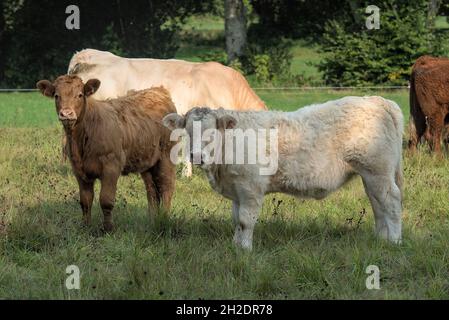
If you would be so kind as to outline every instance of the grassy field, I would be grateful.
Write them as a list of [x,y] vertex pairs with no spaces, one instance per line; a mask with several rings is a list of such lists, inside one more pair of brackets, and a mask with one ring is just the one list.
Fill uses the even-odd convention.
[[[413,157],[404,158],[405,192],[403,220],[404,230],[402,245],[392,245],[374,238],[372,210],[358,178],[323,201],[303,200],[280,194],[267,195],[255,233],[254,252],[245,253],[235,249],[232,242],[233,231],[229,202],[212,191],[202,173],[196,170],[192,179],[178,177],[172,212],[168,217],[159,217],[154,227],[149,224],[143,184],[137,176],[121,177],[114,216],[117,229],[110,235],[100,233],[101,215],[97,196],[93,207],[93,225],[88,228],[82,227],[76,182],[67,163],[61,163],[60,150],[61,132],[51,101],[33,94],[0,94],[0,298],[54,298],[58,299],[113,298],[147,298],[151,299],[200,298],[350,299],[378,299],[449,298],[449,161],[434,159],[423,151]],[[260,95],[272,108],[290,110],[308,104],[364,92],[281,92],[259,91]],[[81,271],[81,289],[68,291],[65,287],[67,265],[77,265]],[[381,277],[381,290],[366,290],[366,267],[377,264]],[[407,114],[407,92],[382,93],[382,95],[396,100]]]
[[[374,238],[372,211],[360,180],[356,179],[323,201],[303,200],[280,194],[267,195],[254,237],[254,252],[245,253],[235,249],[232,242],[233,231],[229,201],[212,191],[203,174],[195,168],[193,179],[182,178],[179,173],[172,211],[168,217],[159,217],[154,226],[149,223],[143,184],[138,176],[121,177],[114,214],[116,229],[114,233],[105,235],[100,232],[102,214],[96,197],[93,210],[93,225],[88,228],[82,227],[77,184],[67,163],[61,163],[60,146],[62,131],[57,121],[52,102],[36,93],[26,94],[0,94],[0,298],[39,298],[74,299],[135,298],[158,299],[200,298],[349,299],[378,299],[449,298],[449,198],[449,161],[434,159],[423,151],[414,157],[404,156],[405,189],[404,210],[404,242],[398,247]],[[181,35],[181,45],[175,57],[198,62],[209,52],[224,52],[223,21],[214,17],[196,17],[188,22]],[[408,121],[408,95],[406,91],[379,92],[367,91],[283,91],[257,90],[260,97],[273,109],[289,111],[303,106],[349,95],[381,95],[398,102]],[[316,45],[298,40],[293,48],[292,73],[319,79],[317,68],[312,65],[321,59]],[[67,265],[77,265],[81,272],[81,290],[70,290],[65,287]],[[381,290],[366,290],[366,268],[370,265],[378,265],[381,277]],[[446,22],[440,19],[438,25],[444,26]]]

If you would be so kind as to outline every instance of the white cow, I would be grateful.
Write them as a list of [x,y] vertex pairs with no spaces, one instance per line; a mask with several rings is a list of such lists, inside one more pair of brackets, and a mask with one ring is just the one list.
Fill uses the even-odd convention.
[[[305,107],[294,112],[238,112],[219,109],[197,108],[190,111],[184,116],[173,114],[167,115],[163,120],[165,125],[172,129],[184,127],[192,140],[194,122],[201,125],[201,131],[208,129],[216,129],[224,134],[229,129],[278,129],[278,169],[273,175],[260,175],[260,164],[232,164],[202,163],[201,167],[206,173],[212,188],[233,202],[233,221],[235,225],[235,233],[234,240],[238,246],[251,250],[253,231],[266,193],[280,192],[302,197],[321,199],[339,188],[355,174],[360,175],[374,212],[377,235],[397,243],[401,241],[402,183],[402,169],[401,164],[402,152],[403,114],[395,102],[379,97],[347,97],[322,104]],[[200,157],[206,158],[206,154],[202,152]],[[206,147],[204,141],[201,146]]]
[[215,62],[207,62],[201,63],[172,59],[130,58],[120,57],[109,52],[92,49],[85,49],[73,55],[68,68],[68,74],[77,76],[86,81],[92,78],[99,79],[102,85],[94,97],[98,100],[102,100],[126,95],[128,91],[145,89],[155,86],[162,86],[169,91],[178,113],[184,114],[197,105],[206,105],[213,109],[221,107],[234,110],[267,110],[264,103],[250,87],[244,76],[234,69]]

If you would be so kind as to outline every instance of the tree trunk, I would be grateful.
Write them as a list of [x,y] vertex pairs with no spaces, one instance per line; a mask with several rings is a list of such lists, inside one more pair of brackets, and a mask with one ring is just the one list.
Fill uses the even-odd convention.
[[427,27],[433,29],[435,26],[435,20],[437,16],[442,0],[429,0],[428,6],[427,23]]
[[125,28],[123,20],[122,9],[121,5],[120,0],[116,0],[117,5],[118,17],[119,22],[120,26],[120,30],[121,36],[123,39],[126,39],[126,35]]
[[246,9],[244,5],[243,0],[225,0],[225,28],[226,46],[226,50],[228,57],[228,63],[243,55],[247,37],[246,30]]

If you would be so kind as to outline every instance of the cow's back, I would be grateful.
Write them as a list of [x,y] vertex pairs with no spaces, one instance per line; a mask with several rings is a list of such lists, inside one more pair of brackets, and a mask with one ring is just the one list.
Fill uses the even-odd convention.
[[[418,59],[414,65],[412,70],[411,81],[411,90],[417,100],[417,103],[424,113],[426,115],[432,114],[435,111],[429,109],[437,106],[434,104],[445,105],[449,103],[449,91],[446,89],[449,84],[449,59],[445,58],[438,58],[427,56],[425,56]],[[416,103],[411,104],[411,108],[414,108]]]
[[[354,168],[366,166],[367,159],[372,159],[371,168],[387,166],[400,160],[401,154],[403,123],[403,118],[401,110],[394,102],[378,97],[345,97],[345,98],[319,105],[307,107],[294,112],[288,113],[279,126],[279,170],[273,178],[274,185],[279,187],[281,191],[307,197],[321,197],[336,189],[353,174]],[[375,160],[378,153],[384,153],[388,155],[387,159],[377,159],[378,164]]]
[[[162,87],[153,87],[153,88],[129,92],[126,96],[106,101],[104,102],[110,104],[122,125],[130,141],[141,141],[140,145],[145,145],[151,143],[155,144],[162,139],[167,145],[169,142],[170,130],[161,124],[163,117],[171,113],[176,113],[177,111],[168,91]],[[138,142],[135,148],[140,148]]]
[[197,63],[173,59],[166,60],[154,59],[129,59],[116,56],[108,52],[86,49],[76,54],[70,62],[69,73],[78,75],[84,82],[95,77],[103,83],[94,97],[99,100],[118,97],[126,95],[129,90],[140,90],[156,86],[163,86],[169,91],[179,113],[183,114],[192,108],[198,106],[208,106],[214,109],[221,107],[233,110],[266,110],[265,104],[253,91],[244,77],[233,69],[214,62]]
[[[223,108],[227,109],[240,111],[259,110],[267,110],[264,103],[255,93],[249,85],[245,78],[237,71],[232,68],[228,67],[216,62],[209,62],[196,65],[192,70],[191,75],[192,81],[197,84],[197,90],[198,94],[196,98],[198,100],[193,104],[200,105],[205,105],[213,109]],[[202,101],[200,100],[208,95],[208,101]]]
[[152,167],[160,159],[162,154],[169,156],[170,150],[173,144],[170,140],[170,130],[163,126],[161,121],[164,116],[177,111],[168,92],[163,88],[152,88],[140,91],[130,92],[127,96],[101,101],[91,99],[90,104],[91,111],[86,121],[86,127],[89,132],[88,136],[92,137],[89,143],[96,144],[87,149],[92,150],[94,158],[111,153],[116,155],[116,159],[122,159],[123,173],[140,172]]
[[163,87],[152,87],[152,88],[140,90],[132,90],[128,91],[126,96],[115,99],[110,101],[112,104],[123,107],[124,104],[126,108],[137,108],[143,111],[147,116],[153,120],[161,120],[165,115],[178,112],[172,100],[169,92]]

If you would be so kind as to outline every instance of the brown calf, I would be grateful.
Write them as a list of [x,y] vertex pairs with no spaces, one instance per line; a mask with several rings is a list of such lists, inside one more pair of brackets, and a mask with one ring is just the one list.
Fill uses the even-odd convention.
[[109,231],[113,228],[112,211],[114,205],[118,178],[129,173],[140,173],[146,187],[150,215],[154,216],[154,210],[160,205],[169,210],[175,182],[175,167],[170,160],[170,151],[172,144],[169,138],[171,132],[159,122],[165,115],[177,111],[167,91],[161,87],[133,92],[124,97],[102,101],[98,101],[90,97],[100,87],[100,80],[92,79],[84,84],[81,79],[75,76],[59,76],[53,84],[47,80],[38,81],[37,87],[44,95],[55,99],[56,111],[64,128],[67,144],[67,149],[74,173],[79,184],[81,206],[85,223],[89,224],[91,220],[91,209],[94,196],[94,183],[97,178],[101,181],[100,203],[104,216],[104,230]]
[[429,56],[421,56],[415,63],[412,70],[410,88],[410,132],[409,149],[414,151],[423,136],[430,144],[432,150],[441,156],[441,140],[443,133],[445,138],[445,127],[449,121],[449,59],[445,58],[437,58]]

